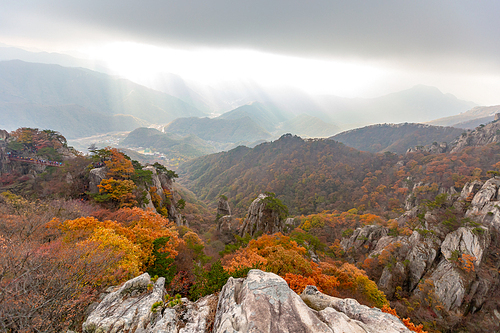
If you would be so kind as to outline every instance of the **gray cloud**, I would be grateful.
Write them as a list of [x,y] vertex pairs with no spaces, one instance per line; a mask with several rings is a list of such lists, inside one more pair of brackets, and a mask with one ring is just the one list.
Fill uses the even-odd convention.
[[303,55],[362,57],[397,57],[440,56],[457,55],[466,58],[497,59],[500,49],[500,21],[497,16],[500,11],[500,1],[367,1],[355,0],[343,1],[321,0],[302,1],[292,0],[253,0],[249,1],[227,0],[152,0],[148,1],[126,0],[92,0],[82,1],[60,0],[19,0],[3,3],[0,18],[1,33],[19,34],[21,38],[30,35],[36,38],[67,40],[87,34],[89,38],[97,32],[96,38],[107,36],[146,42],[186,46],[198,45],[222,47],[228,46],[246,47],[267,51]]
[[[327,0],[144,0],[18,0],[5,2],[0,13],[0,42],[5,37],[34,41],[71,48],[83,42],[90,43],[115,40],[132,41],[163,46],[184,47],[229,47],[250,48],[272,53],[321,58],[341,58],[373,61],[381,67],[395,69],[392,85],[402,83],[407,85],[421,83],[438,85],[467,96],[479,96],[477,101],[487,99],[497,101],[500,73],[500,20],[496,17],[500,11],[500,1],[424,0],[415,1],[387,0],[347,0],[343,1]],[[470,93],[473,87],[484,94]],[[487,81],[481,78],[488,75]]]

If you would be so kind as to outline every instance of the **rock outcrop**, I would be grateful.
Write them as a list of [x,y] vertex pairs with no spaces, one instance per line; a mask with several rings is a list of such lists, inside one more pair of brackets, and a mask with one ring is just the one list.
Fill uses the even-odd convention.
[[435,142],[431,144],[423,146],[416,146],[408,149],[406,153],[419,152],[426,152],[435,154],[444,153],[448,151],[449,149],[447,142],[443,142],[439,143]]
[[359,228],[348,238],[342,240],[341,245],[352,262],[356,262],[366,257],[373,259],[384,257],[387,263],[380,272],[377,278],[379,288],[390,298],[394,298],[397,288],[406,295],[419,295],[422,291],[431,289],[444,310],[462,315],[480,309],[487,299],[487,295],[500,284],[500,276],[498,272],[498,264],[493,263],[490,255],[489,266],[484,266],[485,256],[489,253],[493,232],[497,237],[500,230],[500,178],[493,178],[483,183],[476,181],[466,184],[459,195],[447,194],[447,199],[441,201],[434,210],[428,206],[414,207],[398,219],[398,223],[401,228],[405,223],[418,222],[411,235],[390,236],[388,228],[374,225]]
[[160,278],[154,283],[148,274],[144,274],[128,281],[116,290],[108,294],[90,314],[85,321],[82,328],[84,333],[114,333],[118,332],[155,333],[205,333],[209,328],[217,302],[217,295],[211,295],[194,302],[181,298],[181,303],[172,308],[163,305],[165,299],[164,278]]
[[359,304],[355,299],[343,299],[326,295],[318,291],[317,287],[311,286],[307,286],[300,296],[305,303],[312,308],[320,312],[318,314],[323,321],[328,323],[333,332],[410,332],[400,320],[391,314],[385,313],[376,308],[372,308]]
[[283,231],[285,220],[280,216],[280,212],[276,208],[272,207],[268,204],[269,196],[265,194],[260,194],[250,205],[247,216],[243,223],[242,227],[240,231],[240,235],[243,236],[248,233],[252,236],[259,232],[270,234]]
[[98,185],[102,182],[101,181],[107,177],[108,169],[105,167],[101,167],[99,168],[95,168],[91,170],[90,169],[89,178],[89,192],[95,194],[95,193],[99,193],[99,189]]
[[239,233],[238,227],[240,226],[234,224],[233,218],[231,214],[231,210],[228,202],[226,197],[221,196],[218,201],[216,217],[217,229],[221,236],[221,240],[226,244],[230,243],[234,239],[234,235]]
[[[167,209],[168,213],[168,218],[173,221],[178,225],[186,225],[186,222],[179,210],[177,206],[176,193],[173,185],[173,181],[161,172],[158,172],[154,166],[147,166],[142,170],[151,171],[151,184],[144,184],[140,185],[141,190],[147,191],[146,198],[148,201],[144,208],[156,209],[155,205],[151,197],[150,191],[154,186],[156,195],[159,197],[159,202],[155,203]],[[99,193],[99,188],[98,186],[102,180],[107,178],[108,170],[106,166],[91,169],[89,176],[89,193]],[[167,198],[166,192],[169,194]]]
[[488,124],[480,126],[469,132],[463,134],[459,138],[449,144],[453,148],[449,151],[452,153],[460,151],[466,147],[475,146],[483,146],[491,143],[495,143],[500,142],[500,122],[497,121],[499,120],[495,120]]
[[266,273],[259,270],[251,270],[246,278],[229,279],[219,295],[209,295],[194,303],[183,298],[181,303],[171,308],[157,304],[164,300],[164,279],[160,278],[153,285],[147,273],[129,281],[106,296],[90,314],[83,324],[83,333],[133,332],[140,333],[202,333],[206,332],[221,333],[248,333],[252,332],[273,333],[312,332],[341,333],[410,332],[397,317],[360,304],[355,299],[339,299],[322,294],[314,287],[308,286],[300,297],[289,288],[285,280],[272,273]]
[[221,216],[219,217],[231,215],[231,211],[227,198],[226,198],[222,196],[219,198],[217,209],[217,216]]

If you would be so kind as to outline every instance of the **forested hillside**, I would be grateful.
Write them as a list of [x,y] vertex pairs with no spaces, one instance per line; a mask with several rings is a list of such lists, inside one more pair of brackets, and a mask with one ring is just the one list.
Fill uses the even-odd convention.
[[399,154],[404,154],[409,148],[428,145],[434,142],[445,142],[449,143],[455,139],[465,131],[459,128],[435,126],[421,124],[403,123],[401,124],[380,124],[368,126],[340,133],[330,138],[362,151],[367,151],[375,153],[388,151]]
[[[91,148],[91,156],[81,156],[67,146],[65,138],[55,131],[23,128],[13,132],[0,131],[0,245],[4,254],[0,261],[0,282],[0,289],[7,297],[0,299],[0,328],[19,332],[35,326],[40,331],[81,330],[86,314],[85,310],[107,288],[146,272],[154,283],[161,276],[167,296],[141,310],[148,319],[156,308],[161,315],[169,308],[195,300],[220,291],[230,277],[245,277],[251,268],[278,274],[294,292],[301,293],[307,285],[314,285],[329,296],[355,298],[358,302],[396,314],[389,304],[424,326],[417,326],[404,318],[405,326],[417,332],[433,332],[483,324],[492,329],[499,327],[489,316],[497,304],[498,258],[499,199],[497,195],[500,181],[492,177],[500,172],[500,149],[495,122],[470,133],[471,139],[464,137],[454,153],[433,154],[423,150],[404,154],[362,152],[330,139],[302,139],[291,134],[253,148],[239,147],[228,152],[199,157],[180,166],[179,171],[188,190],[174,185],[178,174],[157,163],[144,166],[114,148]],[[460,292],[460,302],[451,304],[449,294],[441,289],[448,282]],[[480,246],[472,248],[455,240],[457,235],[472,237]],[[423,271],[420,260],[415,251],[433,253]],[[484,304],[487,310],[468,313],[466,309],[475,304]],[[467,285],[481,284],[481,288],[467,294],[462,279]],[[139,295],[151,295],[155,290],[150,283]],[[159,131],[143,128],[153,141]],[[442,318],[435,319],[432,313],[438,313]]]
[[226,195],[237,210],[241,213],[259,193],[265,191],[274,192],[296,215],[335,209],[344,210],[355,208],[382,213],[396,212],[403,207],[405,196],[414,184],[421,183],[420,195],[436,195],[440,187],[448,188],[452,186],[462,187],[467,181],[487,176],[486,172],[493,169],[500,156],[500,147],[497,143],[475,148],[470,147],[453,154],[433,154],[421,152],[398,155],[388,152],[380,154],[359,151],[332,140],[322,139],[304,140],[296,136],[286,135],[273,142],[261,144],[252,149],[240,147],[230,151],[202,157],[185,163],[178,170],[183,180],[201,199],[211,201],[222,195]]

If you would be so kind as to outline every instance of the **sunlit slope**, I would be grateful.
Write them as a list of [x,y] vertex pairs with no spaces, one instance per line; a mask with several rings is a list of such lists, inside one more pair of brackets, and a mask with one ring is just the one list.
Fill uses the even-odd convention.
[[181,135],[195,135],[204,140],[228,143],[231,142],[240,142],[244,141],[251,142],[263,139],[271,139],[271,134],[263,128],[255,123],[250,117],[246,116],[238,119],[200,118],[191,117],[187,118],[178,118],[167,125],[164,129],[165,132]]
[[55,65],[28,63],[15,60],[0,62],[0,101],[4,103],[11,103],[13,106],[26,103],[46,106],[77,105],[96,113],[109,116],[120,114],[130,115],[151,123],[167,123],[178,117],[195,116],[204,116],[202,112],[182,101],[169,95],[143,87],[130,81],[116,78],[108,75],[80,68],[67,68]]

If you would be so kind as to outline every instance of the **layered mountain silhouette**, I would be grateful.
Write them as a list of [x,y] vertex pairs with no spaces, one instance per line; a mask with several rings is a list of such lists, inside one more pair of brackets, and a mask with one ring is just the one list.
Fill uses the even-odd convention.
[[474,102],[463,101],[450,94],[443,94],[438,88],[419,85],[412,88],[402,91],[371,99],[360,99],[362,98],[349,99],[332,96],[321,96],[317,100],[322,109],[327,110],[329,115],[336,124],[341,124],[343,128],[348,129],[354,128],[371,124],[384,123],[417,122],[423,122],[430,121],[439,117],[451,116],[468,110],[475,106]]
[[[166,123],[180,117],[191,116],[203,116],[204,113],[177,98],[139,85],[127,80],[117,78],[104,74],[80,68],[68,68],[55,65],[28,63],[16,60],[11,61],[0,62],[0,98],[3,110],[17,110],[16,117],[1,117],[0,128],[13,129],[27,124],[20,119],[32,118],[32,126],[39,127],[49,127],[59,131],[69,138],[82,135],[80,126],[89,128],[88,136],[100,131],[98,122],[106,123],[106,119],[120,115],[129,115],[129,122],[117,122],[105,131],[113,129],[128,130],[146,123]],[[53,114],[54,118],[48,117],[43,123],[31,116],[35,113],[35,108],[44,109],[46,114]],[[75,123],[79,126],[61,127],[62,123],[68,124]],[[75,117],[79,112],[83,114],[76,121]],[[61,108],[74,111],[60,112]],[[53,119],[56,123],[52,125],[49,119]]]

